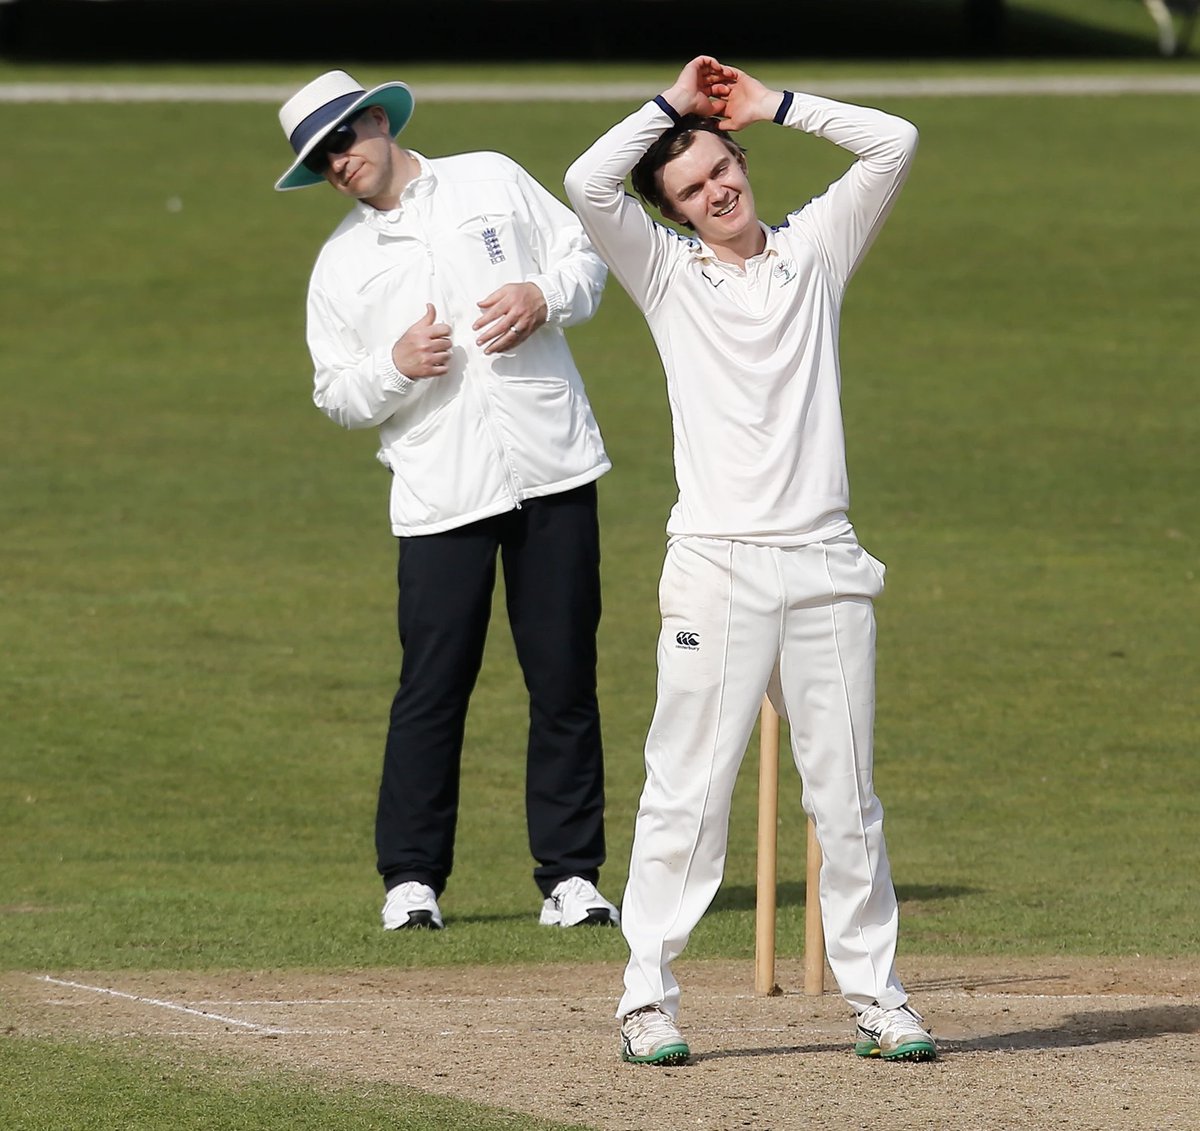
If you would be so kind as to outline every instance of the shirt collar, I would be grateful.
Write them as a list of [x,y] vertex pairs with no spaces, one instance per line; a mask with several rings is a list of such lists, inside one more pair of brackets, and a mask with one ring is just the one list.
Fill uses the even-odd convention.
[[[693,233],[689,238],[691,254],[699,261],[719,261],[715,253],[706,243]],[[750,261],[757,258],[765,259],[780,255],[776,240],[776,232],[760,220],[758,223],[766,238],[764,249],[758,256],[752,257]]]

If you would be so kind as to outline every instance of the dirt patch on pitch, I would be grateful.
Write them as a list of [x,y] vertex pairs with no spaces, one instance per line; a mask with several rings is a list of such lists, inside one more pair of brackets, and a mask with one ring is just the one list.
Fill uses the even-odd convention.
[[934,1064],[888,1064],[858,1059],[851,1051],[849,1009],[835,993],[804,997],[800,963],[779,963],[780,997],[754,996],[750,963],[680,962],[676,967],[684,992],[683,1028],[695,1055],[688,1067],[653,1070],[619,1062],[612,1013],[620,986],[620,967],[609,965],[371,971],[334,974],[6,974],[0,982],[9,1034],[149,1039],[200,1057],[212,1050],[261,1066],[326,1074],[331,1081],[389,1081],[591,1128],[627,1131],[847,1129],[869,1127],[1180,1131],[1200,1128],[1200,961],[1193,959],[909,959],[900,969],[915,1003],[931,1025],[944,1055]]

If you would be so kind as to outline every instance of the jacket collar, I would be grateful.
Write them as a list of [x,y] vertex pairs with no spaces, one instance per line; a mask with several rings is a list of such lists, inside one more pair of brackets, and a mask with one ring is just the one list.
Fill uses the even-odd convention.
[[370,227],[380,232],[389,233],[397,223],[403,219],[406,206],[433,193],[437,184],[437,176],[430,161],[420,153],[408,149],[408,154],[416,159],[420,167],[419,173],[402,189],[397,208],[387,211],[382,211],[361,201],[354,202],[360,218]]

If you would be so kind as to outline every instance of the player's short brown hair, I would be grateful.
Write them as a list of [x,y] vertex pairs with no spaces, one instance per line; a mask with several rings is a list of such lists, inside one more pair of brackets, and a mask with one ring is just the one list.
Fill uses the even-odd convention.
[[653,144],[633,169],[631,179],[634,188],[644,201],[663,211],[664,200],[660,173],[663,167],[688,149],[700,131],[715,134],[733,155],[742,160],[746,151],[728,132],[720,129],[717,118],[690,114],[683,117],[663,133]]

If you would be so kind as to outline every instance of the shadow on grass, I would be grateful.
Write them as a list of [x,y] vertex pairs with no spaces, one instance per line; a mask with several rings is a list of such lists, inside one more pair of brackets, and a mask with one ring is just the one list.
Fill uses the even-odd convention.
[[[453,923],[458,924],[479,924],[483,925],[504,923],[525,924],[537,919],[540,906],[535,906],[530,910],[526,910],[516,913],[494,913],[458,914],[453,915]],[[600,931],[609,929],[608,925],[586,924],[583,929],[594,929]]]
[[[977,894],[981,889],[958,885],[907,885],[897,887],[897,897],[901,903],[957,899]],[[754,910],[756,903],[756,891],[753,885],[727,885],[720,890],[711,907],[711,911],[739,911]],[[806,884],[802,882],[785,882],[777,884],[777,907],[803,906],[806,902]]]

